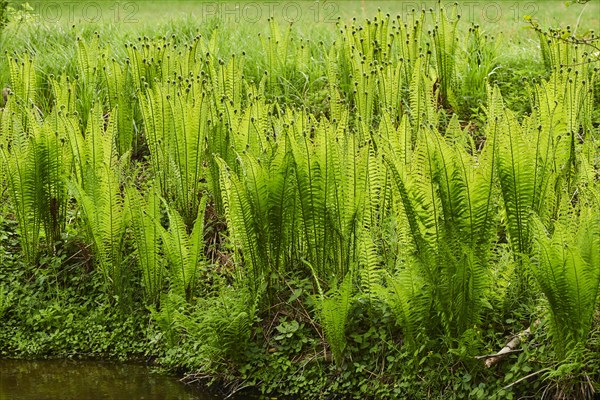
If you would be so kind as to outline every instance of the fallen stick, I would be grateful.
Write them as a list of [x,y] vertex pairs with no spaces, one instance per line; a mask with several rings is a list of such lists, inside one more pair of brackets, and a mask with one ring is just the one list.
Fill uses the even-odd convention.
[[539,370],[527,375],[523,377],[504,387],[503,389],[506,390],[515,385],[530,378],[539,374],[550,370],[549,368],[546,368]]
[[[479,360],[493,358],[498,356],[498,352],[494,354],[482,355],[473,357],[477,360]],[[522,349],[516,349],[512,350],[509,350],[502,354],[508,355],[508,354],[521,352],[524,350]]]
[[489,356],[481,356],[475,358],[485,358],[485,365],[488,369],[495,365],[499,362],[505,357],[509,354],[516,352],[518,348],[524,340],[528,339],[531,335],[531,327],[537,327],[541,321],[536,320],[532,325],[525,330],[516,335],[497,353],[493,355]]

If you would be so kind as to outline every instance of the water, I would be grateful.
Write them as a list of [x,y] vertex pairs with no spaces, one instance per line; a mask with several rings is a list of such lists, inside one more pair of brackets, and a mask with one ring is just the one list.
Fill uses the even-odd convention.
[[59,360],[37,361],[9,360],[0,360],[0,400],[216,400],[217,397],[204,393],[197,388],[184,385],[175,378],[152,373],[150,369],[145,366],[102,362]]

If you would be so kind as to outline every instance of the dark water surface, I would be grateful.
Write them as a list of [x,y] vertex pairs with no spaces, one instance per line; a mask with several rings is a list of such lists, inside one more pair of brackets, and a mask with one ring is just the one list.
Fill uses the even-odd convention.
[[60,360],[34,361],[12,360],[0,360],[0,400],[217,400],[217,397],[204,393],[200,389],[182,384],[175,378],[154,373],[146,366],[100,362]]

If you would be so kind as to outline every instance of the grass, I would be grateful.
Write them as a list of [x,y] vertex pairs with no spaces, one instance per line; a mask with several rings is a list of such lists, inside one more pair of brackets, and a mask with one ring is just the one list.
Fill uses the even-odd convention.
[[[182,42],[198,34],[208,35],[217,25],[223,29],[217,39],[220,56],[225,58],[243,49],[251,56],[248,65],[253,65],[252,58],[258,61],[261,50],[258,34],[266,34],[268,27],[267,20],[271,14],[281,23],[294,22],[294,31],[299,38],[308,38],[314,44],[322,41],[329,46],[333,39],[332,33],[339,18],[346,24],[353,17],[360,19],[375,15],[378,8],[392,16],[396,15],[405,20],[413,9],[438,7],[436,1],[404,1],[390,0],[377,3],[357,0],[339,1],[256,2],[234,1],[217,2],[188,0],[170,1],[135,1],[125,2],[108,1],[96,2],[28,2],[34,9],[8,26],[0,39],[0,50],[11,53],[24,50],[36,55],[42,75],[57,74],[63,69],[72,72],[76,37],[90,38],[95,32],[99,33],[104,43],[124,43],[135,40],[140,35],[151,37],[176,35]],[[514,76],[527,75],[540,69],[541,61],[537,39],[524,19],[528,14],[543,26],[572,26],[583,32],[600,26],[600,0],[593,0],[583,5],[576,4],[566,6],[564,1],[520,1],[468,2],[459,5],[462,21],[481,25],[485,32],[497,38],[501,50],[498,62],[501,67],[521,71]],[[7,65],[3,62],[0,66],[0,84],[6,86],[8,82]],[[109,46],[114,55],[123,55],[123,45]],[[22,2],[12,2],[14,8],[20,11]],[[511,74],[503,74],[504,79]]]

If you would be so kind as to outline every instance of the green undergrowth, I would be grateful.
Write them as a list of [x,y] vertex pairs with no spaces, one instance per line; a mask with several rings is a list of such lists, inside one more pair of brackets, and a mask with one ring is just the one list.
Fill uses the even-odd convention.
[[[35,267],[27,266],[21,259],[13,222],[4,220],[0,232],[1,263],[0,286],[0,356],[25,359],[54,358],[94,359],[143,362],[169,373],[187,376],[187,382],[209,385],[217,396],[238,392],[237,398],[296,399],[300,398],[381,399],[395,398],[466,399],[516,399],[549,390],[540,373],[516,384],[519,379],[556,364],[556,357],[544,325],[536,327],[531,338],[493,369],[487,369],[475,356],[494,353],[506,343],[506,338],[530,326],[531,307],[524,307],[508,318],[491,310],[484,315],[485,324],[466,331],[448,351],[448,345],[419,334],[416,347],[405,348],[402,332],[395,321],[394,311],[388,307],[370,303],[366,298],[358,299],[350,311],[345,360],[340,366],[335,363],[319,328],[309,314],[315,300],[310,294],[311,281],[304,278],[290,278],[279,293],[278,303],[273,309],[245,316],[248,295],[226,286],[219,275],[212,279],[221,283],[222,291],[190,303],[175,295],[162,298],[161,310],[136,307],[120,308],[117,300],[107,295],[102,278],[90,269],[89,255],[72,252],[79,261],[60,253]],[[575,359],[563,366],[555,390],[560,394],[564,386],[576,386],[576,375],[570,375],[566,367],[599,379],[600,330],[597,322],[581,359]],[[254,326],[251,331],[235,330],[229,315],[252,319],[248,323]]]
[[103,283],[98,275],[93,273],[85,253],[87,249],[61,249],[53,256],[42,260],[38,266],[33,267],[24,263],[19,254],[19,245],[14,233],[14,224],[9,220],[4,220],[0,229],[0,262],[3,266],[0,270],[0,314],[2,321],[0,328],[0,357],[35,358],[57,358],[143,360],[150,349],[148,345],[148,319],[143,310],[122,309],[116,306],[116,299],[111,299],[102,288]]

